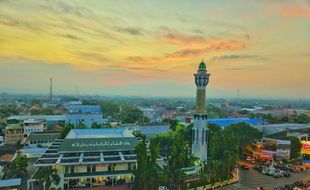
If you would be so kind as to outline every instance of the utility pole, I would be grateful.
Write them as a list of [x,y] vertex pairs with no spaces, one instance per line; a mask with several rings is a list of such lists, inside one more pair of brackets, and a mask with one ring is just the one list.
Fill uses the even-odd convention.
[[53,95],[53,90],[52,81],[52,77],[50,77],[50,86],[49,99],[49,103],[52,103]]

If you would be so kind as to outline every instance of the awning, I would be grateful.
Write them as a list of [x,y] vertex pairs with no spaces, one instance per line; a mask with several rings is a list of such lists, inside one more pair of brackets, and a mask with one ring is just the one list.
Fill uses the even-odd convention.
[[266,160],[272,161],[273,159],[273,157],[268,155],[261,155],[260,158]]

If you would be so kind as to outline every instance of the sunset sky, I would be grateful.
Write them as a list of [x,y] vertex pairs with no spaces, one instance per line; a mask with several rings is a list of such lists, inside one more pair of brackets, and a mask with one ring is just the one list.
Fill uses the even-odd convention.
[[207,68],[211,75],[207,93],[208,97],[236,97],[237,89],[240,89],[240,96],[246,98],[310,98],[310,1],[269,0],[245,0],[209,1],[203,0],[183,1],[179,0],[171,1],[161,0],[147,1],[117,0],[105,1],[83,0],[79,1],[35,0],[0,0],[0,92],[21,93],[48,94],[49,84],[49,76],[53,77],[55,94],[75,94],[77,87],[79,94],[104,95],[180,96],[196,96],[193,76],[202,57],[207,64]]

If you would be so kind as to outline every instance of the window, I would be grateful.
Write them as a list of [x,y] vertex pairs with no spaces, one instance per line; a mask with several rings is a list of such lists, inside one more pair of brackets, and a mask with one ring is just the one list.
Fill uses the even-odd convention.
[[204,143],[204,133],[205,135],[204,130],[202,130],[202,134],[201,134],[202,136],[201,139],[202,137],[201,141],[203,145]]
[[207,145],[208,142],[208,134],[206,129],[205,134],[205,141]]
[[194,143],[195,139],[195,130],[193,128],[192,133],[192,140]]

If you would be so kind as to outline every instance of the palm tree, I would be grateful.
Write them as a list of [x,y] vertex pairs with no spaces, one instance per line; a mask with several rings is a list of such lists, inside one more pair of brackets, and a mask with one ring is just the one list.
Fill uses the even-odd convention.
[[7,177],[10,178],[16,177],[20,178],[27,177],[28,175],[27,168],[28,164],[28,160],[26,156],[22,156],[19,152],[17,156],[11,163],[10,163],[8,168],[7,169]]
[[57,170],[55,168],[49,167],[42,167],[44,168],[40,168],[37,174],[38,178],[37,179],[43,186],[44,190],[47,189],[49,189],[52,184],[58,185],[60,181],[60,177],[57,173]]

